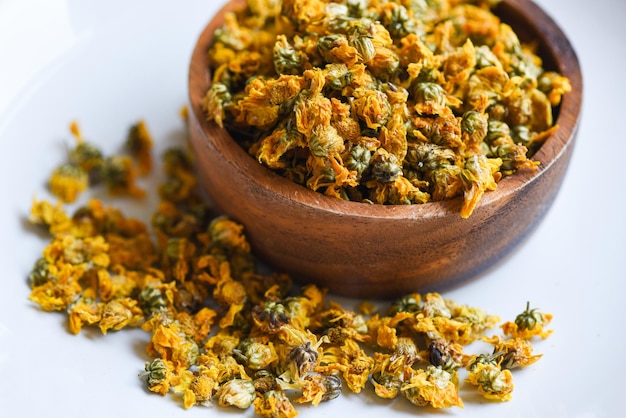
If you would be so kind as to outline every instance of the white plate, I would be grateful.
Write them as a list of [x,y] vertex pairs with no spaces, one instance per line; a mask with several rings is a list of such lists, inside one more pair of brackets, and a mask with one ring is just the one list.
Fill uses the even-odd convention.
[[[147,359],[144,349],[148,336],[138,329],[103,335],[89,331],[76,336],[68,334],[64,315],[45,313],[29,302],[26,277],[47,241],[25,222],[33,197],[47,198],[45,177],[63,158],[72,141],[68,131],[69,122],[77,119],[86,137],[111,152],[119,146],[130,124],[143,117],[161,149],[180,140],[183,127],[177,113],[186,100],[186,66],[196,35],[223,2],[201,0],[170,2],[163,0],[138,1],[4,0],[0,5],[0,173],[2,195],[0,209],[0,417],[35,417],[53,414],[68,418],[126,416],[207,416],[204,406],[185,411],[177,400],[148,393],[138,375]],[[540,0],[570,36],[581,58],[586,83],[584,117],[570,170],[552,209],[533,235],[515,253],[478,279],[443,295],[512,319],[528,301],[553,314],[554,335],[534,346],[544,357],[530,368],[514,373],[516,385],[513,400],[502,404],[467,398],[465,408],[445,410],[444,416],[517,417],[613,417],[621,415],[621,386],[625,369],[623,356],[626,351],[622,310],[626,276],[620,267],[626,254],[624,139],[624,102],[626,87],[623,77],[626,4],[618,1]],[[348,395],[315,408],[300,407],[301,417],[350,415],[363,417],[408,416],[433,411],[416,409],[402,400],[391,403],[373,398],[369,389],[360,395]],[[153,195],[140,205],[125,205],[130,215],[147,218],[157,200]],[[210,413],[224,416],[234,411],[215,407]]]

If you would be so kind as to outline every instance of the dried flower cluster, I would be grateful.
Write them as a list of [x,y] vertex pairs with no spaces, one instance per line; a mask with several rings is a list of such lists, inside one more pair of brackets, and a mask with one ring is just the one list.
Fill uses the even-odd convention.
[[[112,195],[128,195],[138,197],[143,196],[145,192],[135,184],[137,176],[150,173],[152,166],[152,139],[144,121],[139,121],[130,128],[125,144],[130,155],[120,155],[106,156],[97,146],[84,140],[76,122],[72,123],[70,129],[77,143],[69,153],[67,162],[57,167],[50,177],[49,186],[51,193],[63,202],[72,203],[89,187],[103,182]],[[138,162],[134,163],[133,158]]]
[[[140,327],[152,336],[146,350],[152,359],[141,374],[150,391],[163,395],[173,393],[180,397],[185,407],[214,404],[253,409],[263,417],[292,417],[298,414],[294,404],[302,403],[315,405],[339,397],[343,391],[358,393],[366,389],[387,400],[402,396],[415,405],[442,408],[461,406],[459,370],[467,369],[467,384],[475,385],[486,398],[502,401],[510,399],[513,388],[511,369],[530,365],[542,356],[534,354],[530,341],[534,336],[547,337],[550,332],[544,329],[552,317],[529,307],[513,321],[502,324],[503,336],[484,337],[485,331],[494,327],[500,319],[472,306],[460,305],[435,293],[405,295],[383,309],[364,301],[355,309],[348,309],[327,298],[325,291],[314,286],[294,287],[286,274],[260,272],[241,225],[221,216],[215,216],[197,191],[192,162],[184,149],[171,148],[162,155],[167,180],[158,188],[161,200],[149,224],[124,216],[121,211],[92,199],[69,215],[61,204],[35,200],[30,216],[31,222],[46,229],[52,238],[30,272],[31,300],[47,311],[67,311],[70,332],[79,333],[83,327],[98,327],[103,334],[129,327]],[[490,354],[474,355],[465,352],[466,346],[479,339],[494,345]],[[141,154],[132,160],[140,166],[145,159]]]
[[568,79],[544,68],[532,45],[522,44],[512,29],[489,10],[497,1],[443,0],[248,0],[246,9],[225,14],[225,24],[216,31],[209,54],[213,79],[204,102],[207,118],[226,128],[258,161],[288,179],[324,194],[349,200],[381,204],[407,204],[446,200],[463,195],[462,217],[469,217],[485,191],[496,189],[498,180],[521,169],[535,170],[538,164],[529,158],[554,130],[552,109],[571,88]]

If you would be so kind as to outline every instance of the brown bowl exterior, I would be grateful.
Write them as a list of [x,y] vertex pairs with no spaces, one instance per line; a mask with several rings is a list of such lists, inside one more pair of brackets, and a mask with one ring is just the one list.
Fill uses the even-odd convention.
[[558,71],[570,79],[573,91],[564,96],[556,121],[559,128],[533,157],[541,163],[539,171],[517,173],[500,181],[497,191],[486,193],[468,220],[460,217],[461,199],[420,205],[394,206],[372,205],[330,198],[286,180],[261,165],[236,143],[225,130],[206,120],[202,107],[203,98],[211,79],[207,54],[214,30],[222,25],[224,13],[245,3],[237,0],[226,5],[208,25],[200,36],[192,57],[189,76],[190,111],[189,116],[191,139],[201,183],[218,210],[243,224],[254,251],[267,263],[280,271],[289,273],[301,283],[315,283],[338,295],[363,298],[391,298],[410,292],[440,290],[474,277],[495,264],[520,243],[537,224],[551,205],[566,171],[574,145],[582,100],[582,79],[576,54],[564,34],[550,17],[529,0],[505,0],[496,11],[523,39],[537,40],[545,66]]

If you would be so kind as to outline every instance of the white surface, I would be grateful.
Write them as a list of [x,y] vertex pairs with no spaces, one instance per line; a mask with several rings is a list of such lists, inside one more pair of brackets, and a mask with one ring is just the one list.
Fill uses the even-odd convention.
[[[70,140],[68,122],[78,120],[86,137],[110,151],[118,147],[129,125],[143,117],[161,148],[180,136],[182,125],[176,113],[186,101],[186,65],[196,36],[223,1],[203,0],[168,1],[0,0],[0,178],[2,182],[0,232],[0,417],[37,417],[52,414],[65,417],[187,417],[234,414],[232,410],[198,408],[186,411],[170,396],[164,398],[147,393],[137,375],[146,360],[144,349],[148,336],[140,330],[111,333],[104,337],[93,331],[74,336],[66,331],[64,315],[43,313],[28,301],[26,277],[47,241],[31,231],[25,221],[33,196],[48,197],[44,182],[51,169],[62,160]],[[515,373],[514,399],[503,405],[466,399],[466,408],[446,410],[442,415],[465,417],[621,417],[626,345],[622,312],[626,276],[621,268],[626,251],[624,124],[626,9],[624,0],[538,0],[570,37],[583,66],[585,87],[583,119],[570,169],[555,203],[536,232],[506,261],[479,279],[443,294],[460,302],[478,306],[509,320],[529,301],[554,315],[554,335],[535,346],[545,357],[528,369]],[[389,404],[364,394],[344,397],[315,408],[299,408],[301,417],[351,415],[364,417],[407,416],[424,413],[400,401]],[[154,209],[154,196],[142,206],[129,207],[131,215],[145,217]]]

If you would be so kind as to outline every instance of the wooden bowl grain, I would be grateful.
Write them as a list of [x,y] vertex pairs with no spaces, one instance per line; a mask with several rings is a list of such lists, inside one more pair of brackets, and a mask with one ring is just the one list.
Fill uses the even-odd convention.
[[560,126],[533,157],[540,162],[540,170],[519,172],[500,181],[496,191],[487,192],[468,219],[459,217],[462,199],[407,206],[372,205],[330,198],[284,179],[261,165],[234,141],[227,131],[206,120],[202,106],[203,98],[211,82],[207,52],[212,40],[214,30],[222,25],[225,12],[243,6],[244,0],[236,0],[228,3],[209,23],[200,36],[191,59],[189,76],[190,124],[191,142],[195,155],[200,180],[217,209],[243,224],[254,251],[270,266],[289,274],[302,283],[315,283],[338,295],[363,298],[391,298],[410,292],[438,291],[476,277],[497,263],[520,243],[535,228],[551,205],[562,181],[573,150],[580,116],[583,83],[579,62],[572,46],[561,29],[540,7],[528,0],[506,0],[497,7],[496,13],[515,30],[521,39],[536,41],[545,67],[559,72],[569,78],[573,91],[564,96],[555,121]]

